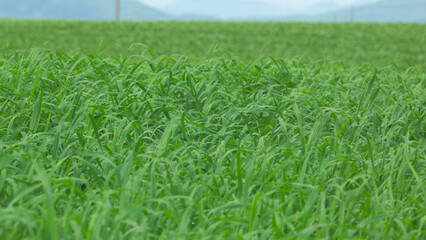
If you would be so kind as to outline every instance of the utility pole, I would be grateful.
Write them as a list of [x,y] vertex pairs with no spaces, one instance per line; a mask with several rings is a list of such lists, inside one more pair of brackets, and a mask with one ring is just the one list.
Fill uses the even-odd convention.
[[120,21],[120,0],[116,0],[115,3],[116,1],[115,8],[115,19],[117,22]]
[[355,6],[351,5],[350,10],[350,22],[354,22],[354,7]]

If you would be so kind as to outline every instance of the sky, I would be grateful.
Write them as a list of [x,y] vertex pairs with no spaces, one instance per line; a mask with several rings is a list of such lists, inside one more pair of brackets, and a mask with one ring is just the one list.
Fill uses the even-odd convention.
[[272,17],[293,15],[302,14],[312,14],[336,10],[351,6],[363,5],[376,2],[379,0],[138,0],[150,6],[170,14],[179,15],[201,15],[217,17],[224,19],[262,17]]
[[[341,6],[360,5],[368,3],[373,3],[379,0],[228,0],[229,3],[236,2],[234,3],[244,4],[250,2],[258,2],[267,4],[278,7],[287,8],[298,9],[302,9],[308,7],[314,7],[318,5],[329,4],[334,6],[336,5]],[[182,0],[138,0],[144,3],[153,7],[160,8],[166,7],[170,5],[178,2]],[[203,2],[207,4],[212,2],[216,2],[216,0],[191,0],[194,2],[199,2],[197,3]]]

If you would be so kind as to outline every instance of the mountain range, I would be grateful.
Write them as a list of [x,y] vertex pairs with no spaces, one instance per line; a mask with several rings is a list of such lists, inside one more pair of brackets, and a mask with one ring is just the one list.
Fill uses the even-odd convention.
[[[383,0],[373,4],[355,7],[351,10],[328,4],[319,5],[313,10],[306,10],[302,13],[294,12],[270,5],[254,1],[241,0],[237,1],[219,0],[212,1],[180,0],[159,9],[154,8],[135,0],[121,0],[121,19],[127,21],[165,21],[169,20],[178,21],[221,21],[225,20],[238,21],[294,21],[325,22],[346,22],[352,20],[359,22],[417,22],[426,23],[426,0]],[[0,18],[15,19],[48,19],[109,21],[114,20],[115,10],[115,0],[0,0]]]
[[278,21],[298,21],[305,22],[303,21],[312,22],[346,22],[350,21],[361,22],[369,22],[390,23],[395,22],[418,23],[426,23],[426,0],[384,0],[373,4],[363,6],[355,7],[352,9],[348,8],[336,11],[331,11],[326,13],[309,15],[299,15],[276,19],[273,20]]
[[[115,16],[115,0],[0,0],[0,18],[25,19],[52,19],[75,20],[114,20]],[[147,21],[166,20],[170,18],[170,16],[160,11],[143,4],[136,0],[121,0],[120,14],[122,20],[143,20]]]

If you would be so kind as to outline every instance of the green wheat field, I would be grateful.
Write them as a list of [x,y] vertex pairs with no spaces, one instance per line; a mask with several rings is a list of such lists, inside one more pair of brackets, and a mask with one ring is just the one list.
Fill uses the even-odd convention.
[[176,23],[170,22],[140,23],[27,21],[1,20],[0,29],[0,239],[312,239],[424,239],[426,235],[426,126],[425,115],[426,25],[390,24],[212,23]]

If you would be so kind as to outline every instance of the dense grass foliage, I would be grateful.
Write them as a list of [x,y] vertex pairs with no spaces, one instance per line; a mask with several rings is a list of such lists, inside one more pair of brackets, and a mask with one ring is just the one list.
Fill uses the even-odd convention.
[[87,54],[67,55],[53,50],[3,51],[0,60],[0,239],[232,239],[321,238],[416,239],[426,235],[425,184],[425,73],[414,69],[401,73],[385,68],[363,67],[348,68],[334,64],[305,64],[296,60],[283,61],[267,57],[248,62],[227,56],[210,56],[202,61],[180,56],[134,56],[119,60]]
[[215,47],[229,51],[235,55],[248,59],[269,55],[276,58],[301,58],[312,61],[323,60],[337,61],[352,66],[368,63],[383,67],[393,65],[400,69],[404,70],[409,67],[415,67],[426,70],[426,25],[418,24],[393,24],[389,25],[377,24],[323,24],[301,23],[196,23],[192,22],[182,23],[159,22],[153,23],[128,22],[122,23],[86,22],[27,21],[0,21],[0,49],[7,49],[10,44],[17,49],[26,49],[32,47],[40,47],[72,53],[78,48],[100,53],[105,57],[121,57],[129,50],[131,54],[138,54],[142,49],[133,43],[141,43],[147,45],[160,54],[168,55],[175,54],[183,54],[187,56],[204,57],[210,48]]

